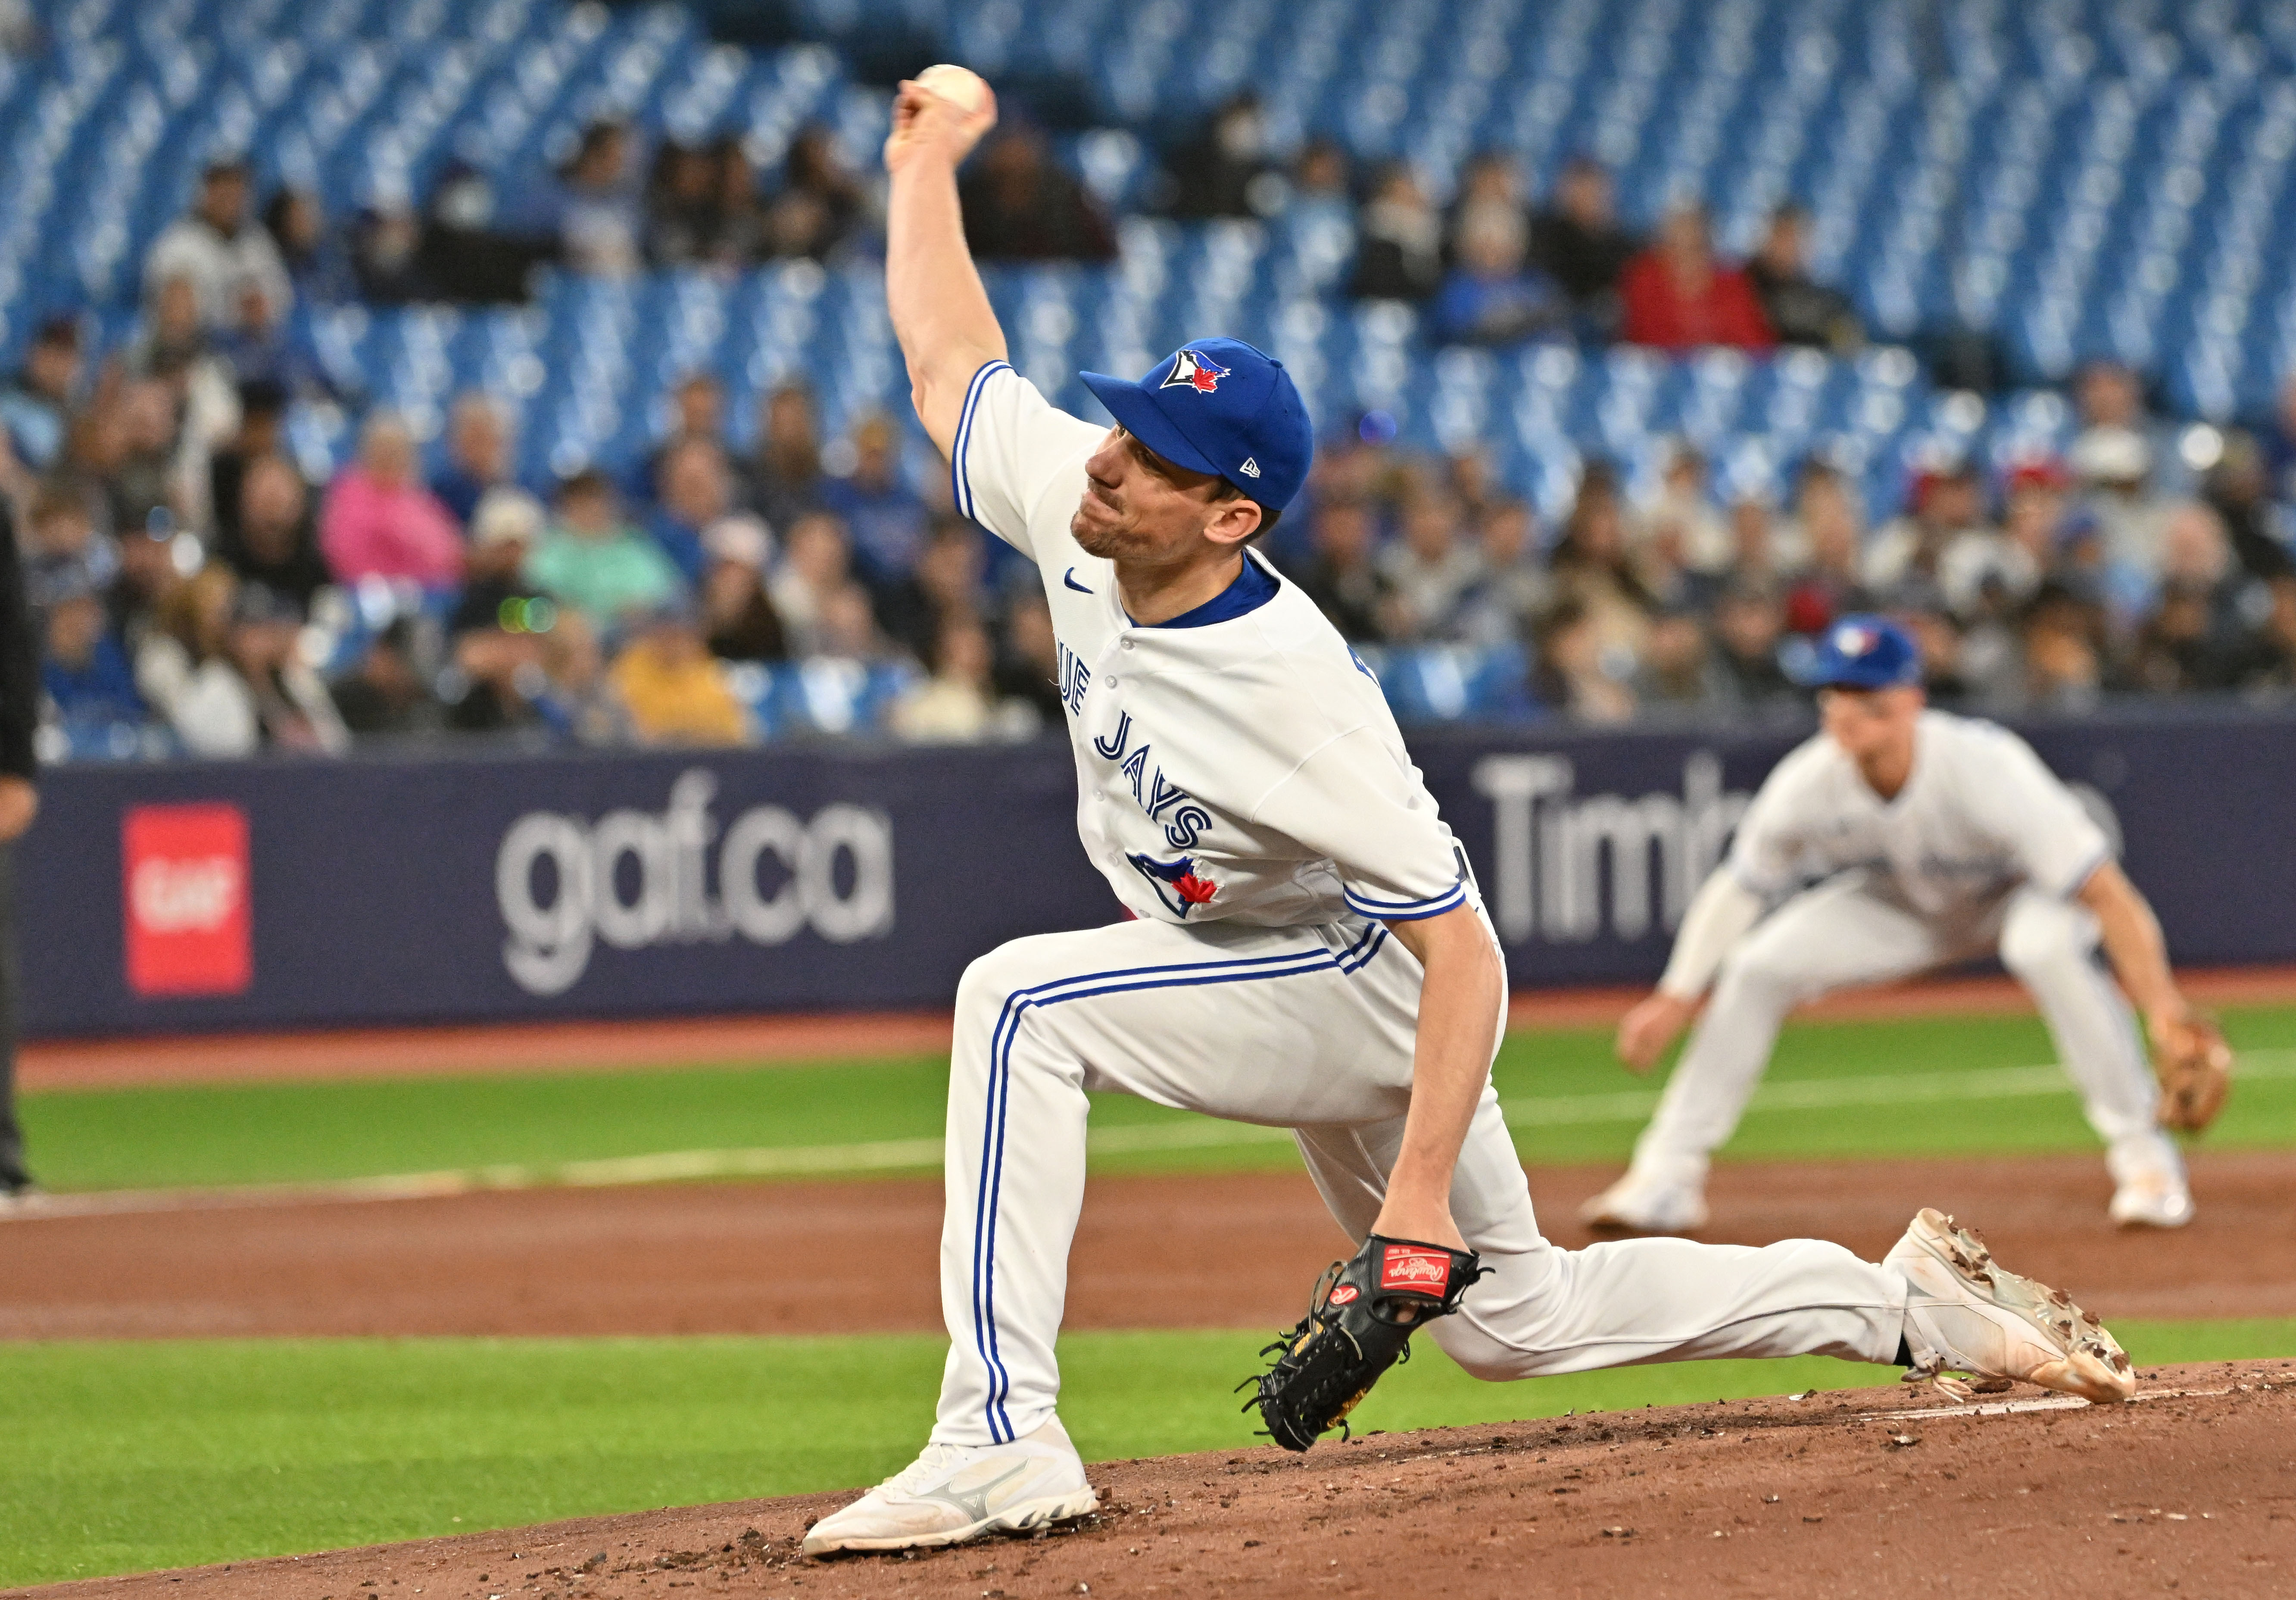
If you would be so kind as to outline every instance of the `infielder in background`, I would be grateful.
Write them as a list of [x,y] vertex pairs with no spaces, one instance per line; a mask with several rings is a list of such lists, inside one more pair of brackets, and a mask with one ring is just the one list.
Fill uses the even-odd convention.
[[[1710,1153],[1729,1138],[1765,1069],[1783,1020],[1798,1005],[1840,989],[1891,980],[1993,954],[2033,996],[2105,1152],[2115,1188],[2109,1216],[2122,1227],[2181,1227],[2194,1214],[2179,1149],[2155,1122],[2159,1094],[2122,989],[2136,1001],[2156,1043],[2185,1038],[2196,1025],[2169,972],[2158,921],[2116,862],[2100,825],[2020,737],[1994,725],[1926,709],[1917,645],[1892,621],[1868,616],[1844,618],[1823,639],[1814,670],[1824,728],[1771,772],[1738,827],[1729,857],[1693,898],[1658,989],[1623,1020],[1617,1051],[1630,1069],[1645,1071],[1692,1019],[1710,984],[1714,995],[1623,1177],[1583,1209],[1590,1226],[1640,1233],[1687,1232],[1706,1219],[1703,1187]],[[2100,941],[2122,988],[2099,968]]]
[[[1005,341],[966,251],[955,170],[996,116],[984,86],[959,72],[951,98],[905,83],[889,140],[888,298],[922,423],[951,461],[957,506],[1037,562],[1056,628],[1085,849],[1135,920],[1011,942],[970,966],[957,993],[946,1140],[941,1287],[951,1345],[932,1438],[915,1463],[808,1532],[812,1553],[937,1545],[1083,1514],[1097,1504],[1054,1407],[1067,1259],[1084,1193],[1088,1090],[1119,1089],[1173,1107],[1293,1129],[1313,1180],[1359,1251],[1358,1277],[1318,1291],[1318,1316],[1255,1398],[1276,1436],[1304,1448],[1377,1376],[1335,1325],[1379,1306],[1390,1360],[1423,1310],[1451,1358],[1490,1380],[1669,1359],[1819,1353],[2031,1381],[2107,1399],[2134,1390],[2127,1358],[2103,1329],[2040,1286],[1986,1266],[1981,1245],[1926,1211],[1882,1266],[1817,1240],[1747,1249],[1652,1238],[1567,1252],[1545,1241],[1488,1071],[1505,1023],[1505,973],[1464,859],[1412,764],[1377,685],[1309,599],[1247,551],[1306,480],[1313,440],[1300,398],[1281,365],[1243,342],[1210,338],[1179,349],[1139,382],[1085,374],[1118,423],[1105,430],[1057,411],[1004,361]],[[1228,1250],[1205,1261],[1206,1320],[1220,1321],[1220,1291],[1259,1259],[1246,1218]]]

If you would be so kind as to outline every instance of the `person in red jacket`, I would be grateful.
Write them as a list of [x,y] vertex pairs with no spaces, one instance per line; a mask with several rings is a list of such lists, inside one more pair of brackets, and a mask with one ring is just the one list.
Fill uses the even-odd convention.
[[1753,350],[1769,350],[1776,342],[1754,288],[1742,272],[1715,259],[1703,210],[1694,205],[1683,205],[1668,213],[1656,242],[1629,262],[1621,279],[1622,338],[1628,342],[1677,352],[1711,346],[1733,346]]

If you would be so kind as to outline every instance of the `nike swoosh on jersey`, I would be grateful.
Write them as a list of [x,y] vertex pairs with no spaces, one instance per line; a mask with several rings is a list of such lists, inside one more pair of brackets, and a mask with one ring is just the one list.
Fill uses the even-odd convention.
[[1074,576],[1074,568],[1070,567],[1064,574],[1063,581],[1066,587],[1078,592],[1089,595],[1095,592],[1078,582]]

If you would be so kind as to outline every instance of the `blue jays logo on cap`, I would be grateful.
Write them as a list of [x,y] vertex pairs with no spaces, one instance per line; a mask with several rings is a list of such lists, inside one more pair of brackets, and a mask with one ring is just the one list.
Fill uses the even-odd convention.
[[1191,341],[1136,381],[1086,372],[1079,378],[1125,430],[1153,454],[1180,468],[1224,479],[1264,509],[1281,511],[1297,494],[1306,480],[1313,451],[1313,431],[1299,390],[1281,362],[1242,340],[1213,338]]
[[1219,381],[1229,376],[1232,370],[1210,362],[1196,350],[1184,348],[1174,356],[1169,373],[1160,385],[1159,389],[1186,388],[1205,395],[1216,393]]
[[1840,619],[1822,637],[1800,677],[1808,686],[1874,689],[1921,683],[1923,675],[1920,648],[1911,635],[1897,623],[1878,615],[1855,614]]

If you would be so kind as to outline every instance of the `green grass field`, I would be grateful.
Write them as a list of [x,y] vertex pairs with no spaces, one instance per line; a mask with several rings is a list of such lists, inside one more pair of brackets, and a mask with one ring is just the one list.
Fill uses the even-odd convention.
[[[881,1478],[910,1457],[930,1411],[943,1347],[937,1338],[876,1335],[839,1339],[381,1340],[0,1344],[0,1586],[519,1524],[564,1516],[842,1487]],[[726,1156],[677,1169],[858,1173],[927,1168],[940,1127],[946,1063],[909,1059],[812,1065],[35,1094],[23,1106],[37,1169],[55,1190],[331,1181],[406,1173],[490,1170],[499,1181],[547,1181],[575,1162],[636,1162],[697,1151]],[[1794,1026],[1729,1156],[1773,1158],[2086,1149],[2092,1144],[2037,1022],[2013,1017]],[[1064,1342],[1065,1416],[1087,1456],[1098,1459],[1250,1443],[1227,1388],[1253,1366],[1257,1331],[1079,1334]],[[1890,1371],[1819,1360],[1644,1367],[1500,1386],[1477,1384],[1431,1350],[1383,1382],[1358,1415],[1363,1428],[1394,1430],[1892,1381]],[[1604,1033],[1560,1030],[1511,1038],[1496,1072],[1526,1161],[1553,1162],[1621,1159],[1653,1095],[1611,1063]],[[1104,1170],[1235,1169],[1293,1164],[1282,1138],[1112,1098],[1095,1107],[1096,1166]],[[2226,1021],[2250,1068],[2211,1145],[2296,1147],[2296,1008],[2245,1008]],[[2122,1325],[2140,1361],[2296,1355],[2296,1321]]]

